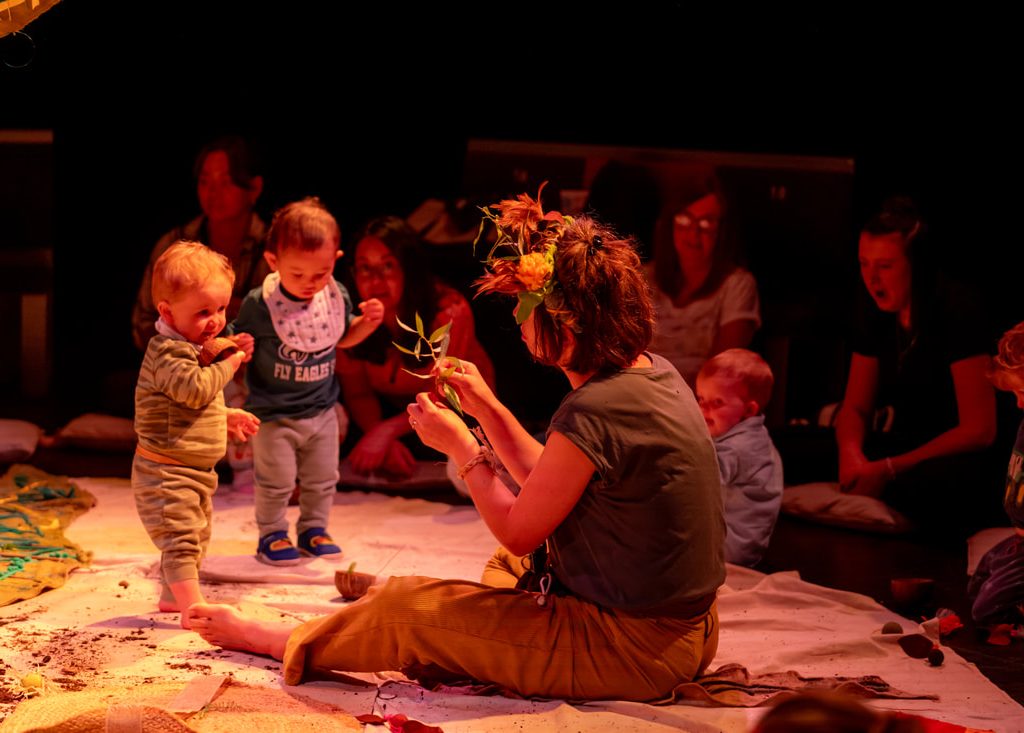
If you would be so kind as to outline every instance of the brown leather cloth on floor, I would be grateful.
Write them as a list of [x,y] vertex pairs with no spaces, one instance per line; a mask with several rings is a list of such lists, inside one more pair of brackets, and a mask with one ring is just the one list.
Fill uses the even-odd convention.
[[[855,677],[804,677],[793,671],[752,675],[740,664],[726,664],[690,682],[681,684],[673,690],[673,697],[650,704],[689,704],[704,707],[756,707],[770,704],[778,699],[801,692],[828,690],[863,699],[938,699],[937,695],[926,693],[910,693],[892,687],[881,678],[874,675]],[[473,695],[500,695],[516,698],[521,697],[496,685],[470,681],[440,674],[430,669],[411,670],[420,684],[434,691]]]
[[672,701],[715,707],[755,707],[769,704],[779,697],[811,690],[828,690],[859,698],[916,699],[938,699],[938,695],[922,693],[909,693],[892,687],[877,675],[866,675],[858,677],[804,677],[793,671],[752,675],[740,664],[726,664],[700,677],[695,681],[677,686]]

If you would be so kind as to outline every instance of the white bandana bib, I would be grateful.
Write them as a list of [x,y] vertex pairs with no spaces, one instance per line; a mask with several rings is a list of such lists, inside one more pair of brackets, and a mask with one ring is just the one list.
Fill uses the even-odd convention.
[[345,332],[345,308],[343,296],[336,281],[332,278],[326,286],[308,301],[297,301],[288,297],[281,289],[279,273],[269,273],[263,282],[262,293],[270,314],[273,326],[278,336],[287,347],[304,352],[317,352],[336,345]]

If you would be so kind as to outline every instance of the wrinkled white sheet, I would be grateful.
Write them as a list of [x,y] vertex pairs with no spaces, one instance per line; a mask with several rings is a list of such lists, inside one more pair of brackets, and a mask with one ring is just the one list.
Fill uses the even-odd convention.
[[[770,576],[732,566],[720,595],[721,641],[715,665],[738,662],[754,673],[793,669],[806,676],[877,674],[902,691],[936,693],[939,700],[884,700],[870,703],[881,708],[900,709],[960,724],[1007,733],[1024,731],[1024,709],[988,681],[975,667],[945,648],[946,663],[938,669],[906,656],[892,638],[877,633],[885,621],[898,620],[907,632],[922,628],[891,613],[867,597],[809,584],[790,572]],[[239,653],[213,653],[200,638],[177,627],[177,615],[155,611],[158,584],[153,572],[157,555],[137,518],[127,480],[79,479],[100,503],[68,528],[67,537],[95,553],[93,567],[74,573],[64,587],[0,611],[0,642],[6,664],[15,671],[38,663],[26,638],[43,644],[71,627],[110,643],[90,655],[97,667],[95,684],[132,684],[144,677],[188,680],[197,673],[180,665],[201,662],[212,673],[233,673],[238,680],[280,687],[279,666],[270,660]],[[473,508],[365,493],[338,493],[329,530],[345,552],[339,560],[312,560],[294,568],[271,568],[251,558],[257,541],[250,496],[226,494],[216,496],[213,540],[204,570],[204,594],[212,601],[258,603],[300,620],[336,609],[342,604],[333,587],[333,573],[355,562],[358,570],[381,574],[415,574],[476,579],[496,544]],[[633,703],[605,702],[574,706],[559,702],[539,702],[427,692],[407,682],[364,676],[371,684],[312,683],[302,686],[302,693],[335,704],[353,714],[388,711],[442,726],[446,733],[516,731],[692,731],[699,733],[745,731],[764,711],[757,709],[710,709],[679,705],[659,707]],[[117,638],[139,628],[146,629],[148,646]]]

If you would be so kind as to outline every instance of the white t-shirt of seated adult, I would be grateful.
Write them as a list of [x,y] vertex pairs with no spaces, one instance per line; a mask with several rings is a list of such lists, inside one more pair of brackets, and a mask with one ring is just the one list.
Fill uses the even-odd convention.
[[757,285],[753,276],[747,269],[737,268],[730,273],[715,292],[681,307],[674,306],[670,297],[661,291],[655,283],[653,269],[646,269],[655,311],[655,331],[650,350],[665,357],[672,363],[691,387],[695,385],[696,376],[704,362],[710,357],[714,340],[722,325],[740,320],[752,320],[756,329],[761,323]]

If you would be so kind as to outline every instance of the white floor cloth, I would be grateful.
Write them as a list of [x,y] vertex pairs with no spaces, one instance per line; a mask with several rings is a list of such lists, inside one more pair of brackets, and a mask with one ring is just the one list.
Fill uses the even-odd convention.
[[[137,517],[127,480],[84,478],[78,480],[100,503],[69,527],[67,537],[95,554],[92,567],[74,572],[64,587],[0,610],[0,649],[9,674],[39,668],[51,680],[61,677],[95,685],[137,684],[146,680],[187,680],[201,673],[230,673],[243,682],[280,687],[279,665],[271,660],[234,652],[215,651],[194,634],[178,628],[176,614],[156,612],[158,582],[152,573],[157,556]],[[938,694],[938,700],[892,700],[871,702],[876,707],[905,710],[963,725],[1005,733],[1024,732],[1024,709],[991,683],[975,667],[945,647],[945,664],[936,668],[906,656],[893,640],[877,633],[885,621],[898,620],[907,632],[921,629],[866,597],[804,582],[793,572],[769,575],[732,567],[720,595],[721,641],[714,667],[736,661],[754,674],[792,669],[809,676],[876,674],[903,691]],[[345,552],[338,561],[314,560],[293,568],[270,568],[253,560],[256,532],[250,496],[226,493],[216,497],[213,539],[204,572],[204,592],[210,601],[256,602],[301,619],[336,609],[342,603],[333,586],[333,571],[350,567],[378,574],[414,574],[475,579],[496,545],[474,508],[360,492],[337,494],[329,530]],[[431,693],[409,683],[385,682],[368,686],[316,683],[301,686],[302,693],[331,703],[354,715],[387,710],[442,727],[446,733],[536,730],[541,731],[746,731],[764,711],[760,709],[711,709],[682,705],[662,707],[610,701],[583,705]],[[293,522],[298,508],[288,509]]]

